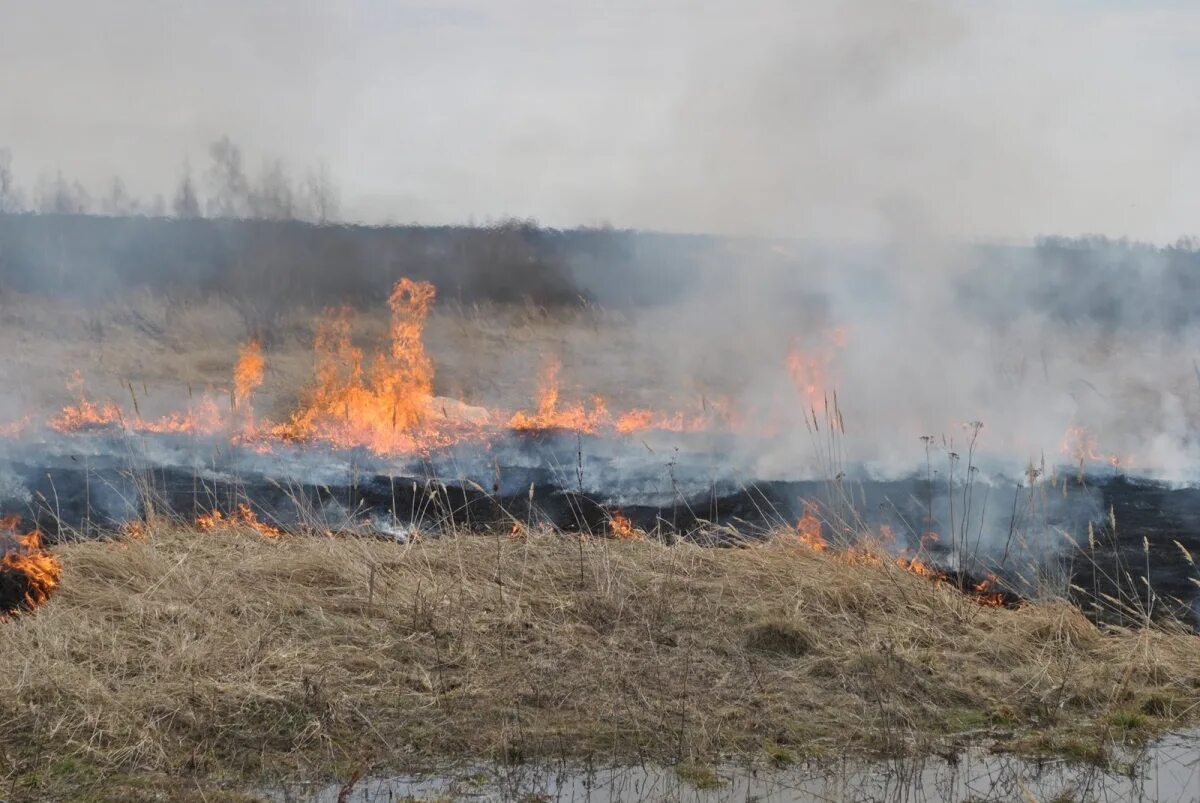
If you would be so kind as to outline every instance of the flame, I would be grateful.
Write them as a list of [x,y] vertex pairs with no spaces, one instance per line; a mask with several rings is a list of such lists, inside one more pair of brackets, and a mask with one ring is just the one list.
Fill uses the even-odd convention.
[[796,538],[801,545],[815,551],[825,551],[829,545],[823,535],[821,522],[815,512],[815,505],[806,502],[804,512],[796,526]]
[[995,574],[990,574],[981,581],[973,586],[971,590],[972,596],[982,604],[999,607],[1005,606],[1006,602],[1005,594],[998,590],[999,580]]
[[136,431],[152,433],[172,433],[179,434],[188,433],[209,435],[219,433],[225,429],[226,423],[219,403],[211,396],[205,395],[198,401],[190,405],[186,411],[170,413],[158,419],[147,421],[139,419],[132,426]]
[[265,363],[260,342],[256,337],[243,344],[240,349],[233,373],[234,388],[233,393],[233,408],[244,418],[246,429],[253,429],[253,410],[251,404],[252,393],[263,383]]
[[[48,425],[60,431],[112,428],[134,432],[227,434],[232,442],[267,453],[279,441],[322,442],[338,448],[364,447],[380,455],[418,455],[471,438],[485,445],[506,426],[516,430],[554,429],[633,435],[650,429],[671,432],[745,431],[748,419],[762,436],[778,434],[780,423],[768,421],[775,413],[746,416],[728,399],[701,398],[697,408],[671,410],[640,407],[612,414],[605,400],[598,396],[585,401],[563,402],[560,386],[561,362],[553,355],[547,359],[534,398],[533,409],[513,413],[472,406],[460,401],[434,396],[434,365],[422,342],[426,323],[436,296],[432,283],[400,278],[387,299],[390,321],[386,343],[370,355],[354,343],[351,311],[345,307],[325,312],[315,326],[313,381],[300,403],[282,423],[256,418],[251,399],[264,382],[265,364],[261,342],[255,338],[241,345],[232,373],[227,407],[209,393],[183,410],[154,419],[143,418],[136,393],[130,384],[131,413],[112,401],[98,402],[88,398],[78,372],[69,383],[78,399],[50,419]],[[809,356],[794,341],[786,364],[799,393],[811,402],[824,395],[832,359],[845,342],[845,330],[835,330],[825,336],[824,345]]]
[[[878,533],[867,533],[852,543],[834,550],[822,533],[822,524],[817,515],[816,504],[805,502],[805,510],[794,529],[780,533],[775,537],[786,543],[794,543],[814,552],[827,552],[835,559],[853,566],[876,566],[893,565],[907,572],[927,579],[938,585],[948,582],[981,604],[1002,607],[1009,604],[1010,598],[999,590],[999,580],[993,573],[968,587],[956,582],[953,575],[932,565],[918,556],[889,555],[889,548],[894,545],[895,536],[890,526],[882,525]],[[937,536],[927,532],[921,543],[926,542],[928,536]]]
[[60,560],[42,547],[41,533],[37,530],[24,534],[16,532],[20,522],[17,516],[0,517],[0,543],[7,547],[0,558],[0,621],[19,613],[31,611],[45,603],[51,594],[59,586],[62,569]]
[[1060,452],[1082,468],[1086,463],[1103,462],[1115,468],[1129,464],[1130,460],[1123,460],[1118,454],[1107,454],[1100,450],[1098,440],[1094,434],[1084,427],[1076,424],[1073,419],[1069,424],[1060,443]]
[[267,538],[277,538],[284,535],[283,531],[278,528],[261,521],[251,508],[246,503],[240,503],[228,516],[216,509],[204,514],[199,515],[196,520],[197,527],[203,531],[243,528],[252,529]]
[[417,453],[455,442],[469,434],[478,434],[491,417],[486,410],[433,396],[433,366],[421,340],[425,322],[435,295],[433,284],[400,278],[388,299],[391,315],[388,347],[375,355],[368,370],[362,350],[352,344],[351,312],[346,308],[327,313],[318,324],[314,342],[316,379],[305,404],[285,424],[272,428],[269,434],[289,440],[322,440],[341,447],[365,446],[378,453]]
[[53,429],[64,432],[124,425],[124,419],[118,406],[111,402],[94,403],[87,398],[84,381],[80,372],[76,370],[68,381],[68,387],[77,397],[76,403],[65,406],[58,414],[51,418],[49,424]]
[[559,374],[561,364],[557,357],[551,356],[546,361],[536,395],[536,410],[532,413],[519,411],[510,418],[507,426],[516,430],[570,429],[582,432],[593,433],[610,421],[607,409],[602,397],[593,397],[591,410],[578,402],[565,407],[559,408]]
[[609,523],[609,528],[613,537],[619,540],[639,540],[644,539],[645,533],[635,527],[629,519],[621,512],[617,511],[612,514]]
[[170,433],[176,434],[183,433],[214,434],[224,431],[225,423],[219,403],[210,395],[206,394],[183,411],[172,412],[156,419],[144,420],[136,411],[132,418],[126,415],[118,405],[112,401],[94,402],[88,398],[82,377],[77,370],[68,381],[68,387],[78,397],[75,403],[67,405],[49,420],[48,424],[52,429],[62,432],[102,429],[117,429],[159,434]]
[[810,353],[803,348],[798,337],[793,339],[786,358],[787,370],[798,393],[808,405],[813,406],[827,395],[829,380],[829,372],[838,351],[845,347],[848,335],[844,328],[836,328],[828,333],[822,347],[815,353]]
[[648,430],[656,430],[668,432],[737,431],[742,430],[744,422],[734,410],[732,402],[726,399],[701,399],[700,410],[691,412],[677,411],[669,413],[657,411],[649,408],[635,408],[627,411],[616,418],[612,426],[617,433],[626,435]]

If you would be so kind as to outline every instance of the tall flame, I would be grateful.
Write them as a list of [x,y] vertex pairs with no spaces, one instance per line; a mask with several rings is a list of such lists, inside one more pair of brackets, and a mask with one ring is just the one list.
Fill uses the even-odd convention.
[[242,418],[247,428],[253,428],[253,410],[251,404],[251,398],[254,392],[263,382],[265,364],[260,341],[255,337],[241,346],[233,373],[234,386],[233,393],[233,405],[235,410]]

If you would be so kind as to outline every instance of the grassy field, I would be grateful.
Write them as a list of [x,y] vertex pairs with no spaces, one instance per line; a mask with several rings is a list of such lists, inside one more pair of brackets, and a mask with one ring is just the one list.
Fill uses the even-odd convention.
[[[731,359],[717,342],[681,355],[675,333],[679,322],[669,318],[632,322],[622,314],[592,307],[547,309],[530,305],[463,305],[439,299],[428,319],[423,340],[435,367],[434,393],[478,404],[498,405],[513,410],[531,406],[548,357],[560,360],[564,401],[587,401],[599,393],[617,409],[642,406],[687,407],[708,396],[730,394],[738,382],[724,367]],[[0,355],[0,372],[11,380],[0,400],[0,424],[30,414],[47,415],[78,399],[70,381],[78,371],[91,399],[129,406],[132,392],[148,416],[185,408],[191,395],[210,390],[227,396],[239,347],[253,334],[232,305],[219,299],[188,301],[134,293],[120,301],[91,306],[27,296],[0,304],[0,336],[8,346]],[[313,334],[321,310],[296,308],[283,317],[265,345],[266,376],[254,399],[257,412],[283,420],[313,380]],[[389,313],[381,302],[352,316],[354,341],[369,357],[387,344]],[[782,350],[766,361],[771,369],[782,370]]]
[[1067,604],[1049,601],[1012,610],[988,607],[889,563],[857,563],[782,540],[740,550],[548,535],[444,536],[407,544],[351,538],[285,536],[274,540],[238,528],[201,533],[164,527],[122,540],[62,545],[63,587],[37,614],[0,624],[0,799],[241,800],[274,779],[305,777],[345,781],[363,773],[430,767],[470,758],[508,762],[570,760],[687,762],[690,767],[725,759],[781,765],[809,758],[955,751],[968,744],[1103,763],[1115,744],[1141,740],[1199,718],[1200,656],[1195,635],[1166,629],[1101,632]]

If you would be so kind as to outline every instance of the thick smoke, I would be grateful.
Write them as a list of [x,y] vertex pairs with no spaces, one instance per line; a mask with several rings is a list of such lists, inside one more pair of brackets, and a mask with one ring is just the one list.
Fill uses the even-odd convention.
[[[819,424],[835,391],[847,433],[841,444],[848,461],[885,475],[903,474],[926,462],[924,436],[932,436],[942,472],[951,451],[965,456],[977,421],[983,424],[975,441],[983,465],[1020,479],[1028,466],[1114,474],[1127,473],[1186,481],[1195,480],[1200,377],[1195,359],[1200,314],[1192,291],[1200,256],[1187,242],[1165,249],[1109,241],[1048,239],[1034,247],[903,244],[888,247],[822,246],[792,241],[748,247],[744,241],[713,241],[693,263],[692,280],[661,305],[633,316],[647,359],[660,365],[661,387],[734,394],[743,410],[775,411],[781,403],[816,410]],[[760,474],[829,468],[811,463],[812,435],[806,427],[793,426],[795,436],[776,441],[758,455]],[[792,346],[822,366],[818,398],[801,399],[783,367]],[[580,281],[602,297],[629,294],[631,277],[615,293],[581,275]],[[647,277],[647,299],[657,291],[656,277]]]

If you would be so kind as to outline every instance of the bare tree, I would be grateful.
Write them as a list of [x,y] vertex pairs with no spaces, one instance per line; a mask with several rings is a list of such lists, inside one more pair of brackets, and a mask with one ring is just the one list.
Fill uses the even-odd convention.
[[276,220],[291,220],[296,218],[296,192],[282,160],[275,159],[265,165],[257,183],[249,195],[251,216],[259,219]]
[[0,148],[0,214],[21,212],[24,207],[22,193],[16,185],[11,166],[12,162],[11,152],[6,148]]
[[200,202],[192,175],[189,161],[185,161],[183,174],[173,199],[172,206],[175,217],[182,219],[194,219],[202,216]]
[[339,194],[331,176],[327,165],[323,160],[315,170],[310,171],[305,181],[304,192],[306,203],[311,213],[310,218],[321,226],[336,220],[339,210]]
[[122,179],[118,176],[114,176],[110,185],[108,194],[101,202],[101,210],[102,214],[115,217],[130,216],[141,214],[141,203],[129,193]]
[[209,151],[211,162],[208,174],[208,180],[211,190],[207,205],[210,216],[230,218],[246,217],[251,211],[250,187],[243,168],[240,148],[226,136],[211,145]]
[[78,181],[68,182],[59,169],[53,179],[43,175],[39,182],[37,202],[38,211],[44,214],[86,214],[91,206],[91,198],[87,191]]

